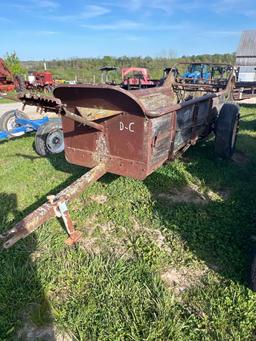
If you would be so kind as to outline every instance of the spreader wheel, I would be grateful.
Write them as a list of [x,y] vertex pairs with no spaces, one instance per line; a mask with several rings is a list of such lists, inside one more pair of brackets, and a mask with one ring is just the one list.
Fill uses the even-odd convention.
[[35,137],[35,149],[37,153],[41,156],[46,156],[50,154],[54,154],[61,153],[64,149],[64,138],[62,129],[61,120],[59,119],[50,119],[47,123],[41,126],[37,131]]
[[[0,131],[7,131],[9,132],[14,129],[20,126],[16,121],[16,119],[17,117],[22,118],[27,118],[25,114],[18,110],[12,110],[6,112],[1,115],[0,116]],[[19,132],[12,134],[12,136],[20,136],[24,134],[24,132]]]
[[224,159],[228,159],[233,155],[235,148],[239,126],[239,107],[232,103],[225,103],[222,108],[217,119],[215,126],[215,151],[218,156]]

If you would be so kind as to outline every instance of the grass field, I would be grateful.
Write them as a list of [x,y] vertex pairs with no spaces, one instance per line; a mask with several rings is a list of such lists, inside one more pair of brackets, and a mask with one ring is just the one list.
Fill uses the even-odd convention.
[[5,98],[1,98],[0,96],[0,104],[12,103],[14,101]]
[[[7,99],[8,98],[1,97],[1,93],[0,95],[0,104],[13,103],[13,100]],[[8,92],[7,95],[13,97],[17,96],[16,95],[16,92],[14,91],[12,92]]]
[[[83,232],[83,239],[78,246],[71,248],[63,244],[66,236],[58,220],[51,220],[35,233],[9,250],[0,253],[0,340],[28,340],[41,339],[50,340],[50,335],[62,333],[76,340],[256,340],[256,296],[247,285],[251,243],[250,238],[256,227],[256,108],[243,107],[237,151],[233,161],[222,161],[215,158],[213,138],[200,143],[186,152],[183,158],[161,168],[142,182],[112,175],[105,176],[69,205],[70,211],[77,228]],[[48,194],[56,193],[84,173],[85,169],[65,163],[63,154],[47,158],[39,158],[32,149],[33,139],[33,135],[0,144],[0,231],[4,231],[27,214],[44,202]]]

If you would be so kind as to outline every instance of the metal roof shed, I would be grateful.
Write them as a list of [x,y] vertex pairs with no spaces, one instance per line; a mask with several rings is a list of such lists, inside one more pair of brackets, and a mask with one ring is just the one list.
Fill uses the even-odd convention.
[[249,31],[244,31],[241,36],[239,45],[236,54],[236,66],[239,67],[239,74],[238,81],[247,82],[255,82],[256,80],[256,30],[247,30]]
[[236,59],[237,65],[256,65],[256,30],[251,30],[249,31],[244,31],[241,36],[239,45],[236,54]]

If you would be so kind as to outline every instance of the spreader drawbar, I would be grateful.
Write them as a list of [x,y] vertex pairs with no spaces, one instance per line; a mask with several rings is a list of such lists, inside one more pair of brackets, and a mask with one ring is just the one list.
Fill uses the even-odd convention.
[[19,222],[9,230],[0,235],[0,239],[3,244],[3,248],[8,249],[20,240],[26,237],[37,229],[43,224],[50,219],[56,217],[62,218],[66,228],[69,237],[66,241],[67,244],[71,245],[75,243],[80,239],[81,235],[80,231],[76,231],[71,220],[67,206],[68,202],[77,196],[106,173],[106,169],[104,164],[99,164],[56,195],[50,196],[48,197],[48,201],[35,210]]

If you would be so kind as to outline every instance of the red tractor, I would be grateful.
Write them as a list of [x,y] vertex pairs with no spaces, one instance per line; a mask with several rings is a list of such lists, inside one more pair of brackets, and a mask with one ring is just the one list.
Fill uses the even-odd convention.
[[0,58],[0,92],[9,92],[15,90],[21,91],[25,90],[24,83],[24,81],[22,77],[17,75],[14,76],[11,72],[7,67],[4,62],[4,60]]
[[151,80],[147,69],[145,68],[132,67],[129,67],[121,69],[122,85],[123,88],[131,89],[134,88],[145,88],[154,87],[156,86],[158,81],[152,80]]
[[[109,75],[113,70],[114,72],[119,71],[119,67],[113,67],[105,66],[98,69],[102,72],[101,81],[101,82],[110,85],[117,85],[125,89],[132,90],[132,89],[149,88],[154,87],[160,84],[159,80],[151,80],[147,69],[146,68],[130,67],[121,68],[120,70],[121,76],[121,83],[118,83],[114,80],[109,80],[110,76]],[[118,77],[114,77],[115,80]]]
[[46,92],[51,92],[55,83],[53,79],[52,73],[49,71],[45,71],[41,72],[30,72],[28,77],[28,81],[26,83],[26,88],[29,90],[34,90]]

